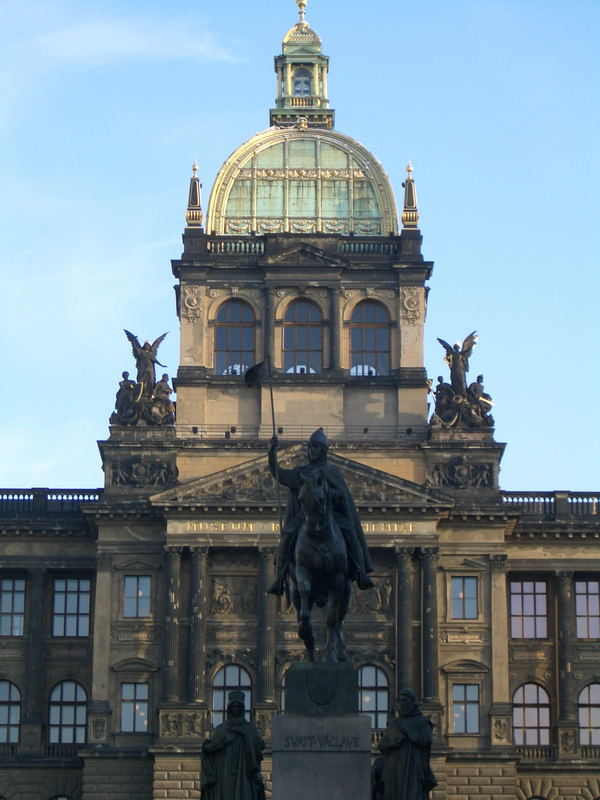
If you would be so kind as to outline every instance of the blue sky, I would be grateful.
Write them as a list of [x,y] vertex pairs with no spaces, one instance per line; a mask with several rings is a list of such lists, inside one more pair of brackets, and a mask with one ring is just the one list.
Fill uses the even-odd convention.
[[[293,0],[221,1],[177,0],[0,0],[0,174],[1,334],[5,376],[0,431],[0,487],[94,487],[103,484],[96,439],[106,438],[119,373],[133,366],[123,327],[147,339],[169,330],[160,358],[176,374],[178,339],[170,259],[179,257],[191,163],[198,159],[206,199],[221,162],[245,139],[268,126],[268,111],[276,93],[273,57],[297,16]],[[453,342],[477,328],[480,338],[471,362],[474,375],[482,373],[495,402],[496,439],[507,443],[500,482],[505,489],[600,491],[600,434],[595,399],[600,396],[598,239],[600,2],[596,0],[423,0],[419,2],[311,0],[307,15],[330,56],[330,96],[337,113],[336,128],[364,143],[383,162],[399,197],[406,161],[414,163],[426,259],[435,260],[428,310],[426,364],[431,378],[445,372],[438,336]]]

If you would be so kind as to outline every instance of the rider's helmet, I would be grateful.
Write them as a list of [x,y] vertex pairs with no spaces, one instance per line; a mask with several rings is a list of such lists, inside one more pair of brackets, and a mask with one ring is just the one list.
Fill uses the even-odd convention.
[[321,446],[326,449],[328,448],[328,440],[326,435],[322,427],[319,427],[310,437],[308,443],[311,444],[317,444]]

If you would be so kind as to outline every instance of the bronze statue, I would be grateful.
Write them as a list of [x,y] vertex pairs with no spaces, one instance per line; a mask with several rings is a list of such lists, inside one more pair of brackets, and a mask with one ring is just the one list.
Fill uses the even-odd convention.
[[276,452],[278,444],[277,437],[273,437],[269,451],[269,464],[273,476],[289,489],[286,517],[277,556],[277,577],[269,592],[278,595],[283,594],[287,575],[291,578],[293,586],[293,598],[299,621],[298,634],[305,644],[310,662],[315,660],[315,646],[311,615],[313,605],[327,606],[327,639],[324,656],[328,662],[345,661],[347,657],[342,632],[342,624],[348,609],[352,579],[363,589],[373,588],[374,584],[368,576],[372,567],[363,531],[350,493],[340,472],[327,463],[328,442],[322,427],[311,435],[308,445],[308,463],[290,470],[279,469]]
[[437,781],[430,767],[430,754],[432,739],[432,722],[422,714],[417,703],[415,694],[409,689],[402,689],[399,698],[400,702],[399,717],[394,718],[389,722],[385,734],[379,743],[379,748],[385,757],[380,776],[383,785],[380,797],[384,800],[427,800],[430,791],[437,785]]
[[462,347],[457,343],[452,347],[442,339],[438,339],[446,351],[445,361],[450,367],[451,383],[446,383],[442,376],[438,376],[438,383],[434,390],[428,389],[435,395],[435,410],[429,423],[434,427],[451,428],[459,427],[466,428],[493,428],[494,422],[490,412],[493,405],[491,396],[484,391],[482,374],[467,387],[466,376],[469,366],[469,359],[478,338],[474,330],[463,342]]
[[202,748],[201,800],[264,800],[265,796],[264,786],[260,770],[260,765],[265,744],[256,727],[245,719],[244,694],[240,691],[231,691],[228,696],[227,717],[225,722],[217,726],[212,738],[204,741]]
[[147,340],[142,347],[136,336],[125,329],[125,333],[132,346],[133,355],[136,361],[137,373],[137,382],[141,387],[142,396],[150,398],[156,382],[155,369],[155,363],[164,368],[166,365],[160,363],[157,358],[157,352],[160,345],[168,333],[161,334],[151,345]]
[[467,336],[461,346],[458,342],[452,348],[447,342],[438,337],[438,342],[443,346],[446,351],[445,360],[450,369],[452,390],[457,394],[466,396],[467,389],[466,382],[466,374],[469,368],[469,358],[477,341],[478,337],[475,330]]
[[116,395],[115,404],[116,412],[120,419],[130,421],[135,417],[136,413],[136,383],[129,379],[129,372],[125,371],[122,374],[123,380],[119,382],[119,388]]
[[375,586],[366,573],[372,572],[372,565],[363,530],[350,493],[342,475],[338,470],[327,463],[328,441],[323,429],[319,428],[311,436],[307,445],[308,464],[288,470],[278,467],[276,453],[278,445],[277,436],[272,437],[269,452],[269,464],[272,476],[289,489],[285,520],[277,555],[277,579],[268,591],[273,594],[281,596],[284,590],[284,582],[299,530],[305,521],[298,497],[299,490],[307,475],[317,470],[322,473],[330,488],[331,493],[333,515],[345,538],[351,565],[351,574],[360,589],[369,589]]

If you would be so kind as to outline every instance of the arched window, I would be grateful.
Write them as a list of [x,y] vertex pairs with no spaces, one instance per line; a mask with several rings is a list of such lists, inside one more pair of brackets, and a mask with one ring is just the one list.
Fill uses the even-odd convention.
[[535,745],[550,745],[550,705],[548,693],[540,686],[529,682],[518,688],[513,697],[513,720],[514,740],[516,745],[530,746]]
[[285,372],[298,374],[311,373],[320,373],[322,369],[323,334],[322,317],[319,308],[311,301],[300,299],[292,302],[285,313],[284,320],[284,338],[283,343]]
[[311,86],[311,74],[306,68],[297,68],[293,74],[293,95],[297,97],[308,96],[312,95]]
[[581,745],[600,745],[600,683],[594,683],[584,687],[579,696],[579,733]]
[[371,728],[376,729],[384,729],[387,725],[389,702],[389,691],[387,678],[382,669],[372,665],[367,665],[359,668],[359,708],[360,712],[367,714],[371,717]]
[[351,347],[351,363],[350,374],[356,376],[387,375],[390,371],[390,322],[388,312],[381,303],[371,300],[366,300],[358,304],[353,312],[350,325]]
[[253,310],[245,301],[233,299],[225,302],[218,310],[215,322],[215,370],[218,374],[229,375],[242,375],[255,361],[255,316]]
[[60,796],[56,796],[50,799],[53,800],[70,800],[72,799],[66,796],[62,795]]
[[17,686],[9,681],[4,680],[0,682],[0,744],[16,744],[19,740],[19,733],[21,706],[21,695]]
[[69,680],[57,684],[50,693],[49,710],[49,743],[77,744],[85,742],[86,722],[86,708],[87,700],[85,691],[78,683]]
[[212,714],[212,720],[213,726],[220,724],[225,720],[229,692],[236,690],[243,692],[245,699],[245,716],[249,721],[252,697],[251,677],[245,669],[236,665],[230,664],[218,670],[213,681]]

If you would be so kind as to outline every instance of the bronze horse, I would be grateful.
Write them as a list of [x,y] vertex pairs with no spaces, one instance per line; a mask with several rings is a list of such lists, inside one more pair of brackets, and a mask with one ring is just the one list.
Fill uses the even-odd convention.
[[296,608],[299,626],[298,634],[305,644],[310,662],[315,661],[315,642],[312,624],[312,609],[315,603],[320,607],[327,606],[327,638],[325,648],[325,661],[332,663],[347,660],[346,648],[342,632],[343,621],[347,612],[351,589],[350,564],[345,539],[332,514],[328,484],[321,471],[315,470],[306,477],[299,491],[299,499],[304,515],[304,522],[299,530],[290,567],[290,576],[293,582],[293,601]]

